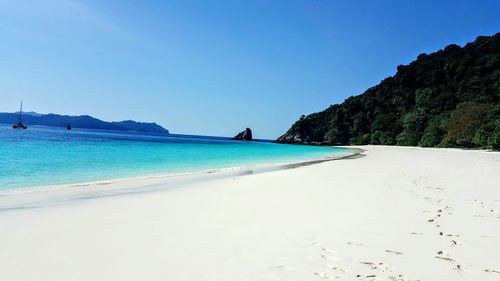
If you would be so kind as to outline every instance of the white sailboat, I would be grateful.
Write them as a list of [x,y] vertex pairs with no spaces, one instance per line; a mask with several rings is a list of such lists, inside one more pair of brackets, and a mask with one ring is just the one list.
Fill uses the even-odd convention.
[[27,129],[27,125],[22,123],[22,102],[21,100],[21,104],[19,113],[18,122],[12,125],[13,128],[16,129]]

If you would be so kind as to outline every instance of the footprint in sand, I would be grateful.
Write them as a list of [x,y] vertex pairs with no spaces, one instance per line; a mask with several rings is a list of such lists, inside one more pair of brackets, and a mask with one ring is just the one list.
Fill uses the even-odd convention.
[[436,256],[434,257],[437,259],[446,260],[444,261],[452,262],[456,262],[456,260],[450,257],[449,256],[448,254],[444,254],[444,252],[440,250],[441,251],[438,251]]
[[325,248],[320,249],[325,252],[333,254],[337,254],[339,252],[337,251],[326,248]]
[[309,241],[309,246],[314,247],[321,246],[320,242],[315,238],[317,237],[312,236],[314,237],[312,237],[308,239]]
[[485,269],[484,271],[488,273],[491,273],[496,275],[500,275],[500,271],[489,269]]
[[367,265],[371,267],[371,269],[378,269],[377,265],[376,263],[363,261],[364,262],[359,262],[360,264]]
[[442,209],[444,209],[444,211],[448,212],[452,212],[453,208],[449,206],[446,206]]
[[461,246],[465,244],[461,242],[456,240],[451,240],[450,243],[450,247],[452,247]]
[[348,271],[346,270],[345,270],[339,267],[329,265],[328,267],[333,270],[340,273],[345,273]]
[[403,281],[407,280],[403,278],[403,275],[399,275],[398,277],[394,276],[388,276],[387,278],[392,281]]
[[362,278],[364,279],[371,278],[375,278],[378,276],[376,275],[368,275],[364,276],[359,274],[355,276],[358,278]]
[[339,258],[334,256],[321,255],[321,258],[334,261],[338,261],[342,259]]
[[278,265],[269,267],[269,269],[270,269],[282,270],[291,271],[295,269],[291,266],[285,264],[283,265]]
[[404,253],[400,252],[391,250],[385,250],[385,252],[398,255],[402,255]]
[[323,279],[334,279],[337,277],[327,274],[329,273],[321,272],[315,272],[314,274],[319,277]]
[[377,263],[369,262],[364,261],[366,262],[358,262],[361,264],[369,266],[371,270],[380,270],[383,272],[392,272],[391,267],[389,266],[383,265],[385,264],[381,262]]
[[440,187],[426,186],[427,189],[435,190],[439,192],[443,192],[444,190],[444,188]]
[[444,256],[435,256],[436,259],[439,259],[444,260],[450,262],[456,262],[456,260],[452,258]]
[[459,264],[458,264],[452,269],[454,270],[458,272],[458,273],[465,272],[464,268]]
[[309,246],[314,247],[320,246],[320,243],[316,241],[311,241],[313,242],[310,242]]
[[321,248],[322,254],[321,253],[321,258],[329,260],[337,261],[342,259],[340,258],[335,256],[331,256],[338,253],[338,251],[333,250],[326,248]]
[[347,244],[352,245],[363,246],[365,245],[361,243],[351,242],[347,242]]
[[[438,259],[446,261],[452,263],[457,263],[457,261],[456,260],[452,258],[447,255],[443,255],[443,251],[439,251],[437,256],[434,257],[437,259]],[[451,269],[458,272],[459,273],[466,271],[467,270],[464,270],[463,266],[459,264],[455,264],[455,266]]]

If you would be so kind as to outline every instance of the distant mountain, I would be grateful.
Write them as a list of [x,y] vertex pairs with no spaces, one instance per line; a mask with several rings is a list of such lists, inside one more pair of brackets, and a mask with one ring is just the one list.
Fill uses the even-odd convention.
[[[82,116],[73,116],[53,114],[41,114],[34,112],[23,112],[22,118],[24,123],[28,125],[39,125],[59,127],[65,127],[69,122],[73,128],[97,129],[104,130],[129,131],[134,132],[157,133],[162,133],[169,134],[168,130],[155,123],[146,123],[129,120],[117,122],[106,122],[86,115]],[[11,124],[17,122],[19,112],[14,113],[0,113],[0,123]]]
[[[25,115],[40,116],[45,115],[43,114],[37,113],[33,111],[28,111],[30,112],[23,112],[23,116],[25,113]],[[19,111],[13,113],[18,114],[19,114]]]
[[468,147],[500,149],[500,32],[492,36],[480,36],[473,42],[462,47],[452,44],[441,50],[431,54],[420,54],[417,59],[408,65],[397,66],[397,73],[359,95],[350,97],[340,104],[331,105],[326,110],[301,117],[286,133],[276,140],[282,143],[313,144],[373,144],[436,147]]

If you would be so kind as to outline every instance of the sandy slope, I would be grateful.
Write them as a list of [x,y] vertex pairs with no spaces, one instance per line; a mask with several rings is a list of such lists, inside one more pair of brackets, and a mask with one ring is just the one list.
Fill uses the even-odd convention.
[[357,280],[500,280],[500,153],[468,151],[368,146],[364,158],[333,161],[294,169],[193,184],[169,191],[88,200],[63,206],[0,212],[0,280],[232,280],[320,280],[324,279]]

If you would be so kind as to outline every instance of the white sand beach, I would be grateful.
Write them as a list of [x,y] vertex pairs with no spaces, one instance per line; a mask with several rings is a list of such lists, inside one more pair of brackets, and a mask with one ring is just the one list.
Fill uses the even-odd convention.
[[0,212],[0,280],[10,281],[27,280],[161,280],[190,281],[213,280],[221,281],[270,280],[469,280],[473,281],[500,280],[500,152],[373,146],[364,146],[364,158],[337,160],[297,168],[186,184],[184,187],[154,192],[89,199],[57,206]]

